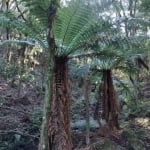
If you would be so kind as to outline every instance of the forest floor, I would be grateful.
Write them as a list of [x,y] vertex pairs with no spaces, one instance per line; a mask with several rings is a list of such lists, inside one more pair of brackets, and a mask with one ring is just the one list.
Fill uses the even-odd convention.
[[36,150],[37,148],[38,139],[40,130],[42,109],[43,104],[42,103],[43,96],[42,91],[38,88],[33,87],[32,84],[22,84],[23,90],[22,94],[21,92],[19,97],[18,93],[19,91],[18,86],[12,85],[14,86],[10,86],[10,84],[4,81],[1,81],[0,86],[0,150],[6,149],[7,150]]
[[[37,150],[41,124],[43,101],[44,92],[40,88],[36,87],[29,83],[22,83],[22,90],[19,89],[17,85],[10,85],[10,83],[5,81],[6,80],[1,80],[0,83],[0,150]],[[82,125],[78,128],[78,127],[72,129],[73,149],[88,150],[122,150],[150,150],[150,116],[146,114],[145,116],[139,117],[132,117],[124,120],[120,120],[121,124],[121,129],[114,132],[108,131],[107,128],[102,128],[100,129],[96,127],[91,129],[90,134],[90,146],[86,146],[85,139],[85,126],[81,127]]]

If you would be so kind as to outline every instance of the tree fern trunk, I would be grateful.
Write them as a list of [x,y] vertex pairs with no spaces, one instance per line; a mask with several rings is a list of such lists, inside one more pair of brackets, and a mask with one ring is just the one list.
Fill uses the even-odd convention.
[[108,96],[108,90],[107,75],[107,71],[105,70],[103,70],[103,81],[104,79],[103,86],[103,114],[102,115],[104,119],[108,122],[109,118],[109,111]]
[[70,150],[72,149],[71,138],[70,116],[70,101],[69,94],[68,71],[68,61],[67,57],[55,57],[54,75],[53,92],[53,101],[52,101],[49,124],[49,140],[50,150]]
[[103,117],[112,129],[117,128],[117,129],[119,128],[118,119],[119,105],[117,99],[116,94],[113,83],[112,74],[111,70],[103,70],[103,77],[104,81],[103,90],[103,106],[104,108],[103,113]]
[[109,120],[109,124],[112,129],[115,128],[119,129],[117,128],[119,128],[118,119],[119,107],[117,99],[116,94],[113,83],[112,74],[111,70],[107,70],[108,85],[108,89],[109,95],[108,99],[110,106],[109,110],[110,114],[111,115]]

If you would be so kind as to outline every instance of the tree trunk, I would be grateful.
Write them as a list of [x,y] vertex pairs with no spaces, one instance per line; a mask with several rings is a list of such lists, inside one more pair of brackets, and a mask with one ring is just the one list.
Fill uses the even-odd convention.
[[110,117],[109,124],[112,129],[116,128],[117,130],[119,127],[118,121],[119,105],[117,99],[116,94],[113,83],[112,74],[111,70],[107,70],[108,86],[108,90],[109,94],[108,99],[110,107],[109,109],[110,109],[109,111],[111,116]]
[[94,112],[94,119],[97,120],[97,121],[99,125],[100,128],[102,126],[101,121],[102,117],[102,113],[104,109],[104,107],[102,106],[104,106],[103,102],[102,98],[103,99],[102,95],[103,97],[102,93],[103,94],[102,88],[103,89],[102,85],[103,84],[99,83],[98,88],[96,99],[97,99],[96,106]]
[[54,74],[53,93],[53,100],[52,100],[49,124],[49,129],[48,133],[49,139],[50,150],[70,150],[72,149],[71,136],[70,117],[70,101],[69,94],[68,71],[68,61],[67,57],[55,57],[54,70]]
[[54,83],[54,69],[55,63],[54,59],[55,49],[55,42],[54,37],[50,29],[47,37],[49,45],[49,50],[47,64],[47,73],[45,87],[45,94],[44,103],[42,123],[40,139],[38,150],[51,150],[50,147],[49,142],[48,131],[49,125],[50,111],[53,99],[53,95],[54,95],[53,91]]
[[86,121],[86,144],[89,145],[90,143],[90,114],[89,113],[90,109],[89,106],[90,108],[89,104],[90,105],[89,101],[90,97],[90,82],[88,78],[88,75],[85,75],[84,84],[84,93],[86,108],[86,119],[85,117]]
[[102,116],[108,123],[109,119],[109,106],[110,108],[108,101],[108,95],[109,97],[108,93],[108,89],[107,76],[107,71],[105,70],[103,70],[103,78],[104,82],[103,85],[103,112]]
[[118,129],[119,128],[118,119],[119,105],[117,99],[115,90],[113,84],[112,74],[111,70],[103,70],[103,76],[104,80],[103,89],[103,102],[104,108],[103,113],[103,117],[109,125],[109,127],[112,129],[116,129],[114,128]]
[[[50,113],[50,109],[54,100],[54,98],[53,100],[55,94],[53,93],[54,83],[54,73],[55,61],[54,57],[56,48],[54,36],[52,30],[52,24],[56,14],[57,10],[56,1],[52,1],[50,7],[53,11],[54,9],[53,13],[48,14],[47,30],[47,39],[49,47],[48,55],[47,70],[47,77],[45,85],[45,90],[46,90],[44,102],[43,117],[41,131],[40,140],[38,149],[41,150],[51,150],[51,146],[49,140],[48,132],[49,126]],[[51,11],[50,9],[49,11]]]

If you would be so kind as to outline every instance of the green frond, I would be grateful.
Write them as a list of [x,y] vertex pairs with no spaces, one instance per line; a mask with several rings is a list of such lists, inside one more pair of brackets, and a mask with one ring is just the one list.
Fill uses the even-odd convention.
[[[47,50],[48,48],[48,46],[46,38],[46,32],[45,27],[41,26],[38,22],[34,16],[27,19],[29,20],[25,22],[25,21],[22,20],[17,18],[13,12],[12,12],[8,11],[10,12],[1,13],[0,16],[0,27],[5,29],[8,28],[12,31],[16,33],[17,34],[22,34],[24,35],[26,39],[33,39],[39,43],[39,44],[42,48]],[[20,43],[21,42],[19,39],[15,41],[10,39],[9,41],[4,41],[5,44],[8,44],[13,42],[18,43],[16,42]],[[22,42],[26,42],[24,41],[22,41]]]
[[[104,32],[107,36],[110,32],[110,31],[112,32],[110,28],[111,28],[110,24],[103,20],[98,20],[98,19],[94,21],[92,21],[85,26],[77,35],[70,44],[69,46],[70,52],[70,53],[75,50],[78,49],[84,48],[85,50],[88,47],[96,46],[96,44],[95,44],[98,40],[99,33],[100,34],[104,34]],[[107,41],[103,41],[104,43]]]
[[[93,12],[89,9],[91,8],[81,3],[80,4],[78,0],[77,2],[71,3],[72,4],[68,7],[63,8],[58,10],[57,16],[54,23],[54,27],[53,29],[55,38],[59,41],[58,45],[57,46],[62,54],[63,50],[64,51],[64,53],[70,52],[72,48],[75,48],[72,43],[74,43],[74,42],[78,35],[84,32],[84,39],[86,39],[88,35],[89,34],[85,32],[87,27],[92,24],[92,23],[95,18]],[[65,52],[64,50],[64,46],[65,48]]]
[[13,28],[15,23],[13,23],[17,20],[16,16],[11,12],[9,11],[5,12],[0,13],[0,27],[5,28],[5,29],[8,28]]
[[119,88],[119,90],[121,90],[120,87],[121,89],[122,87],[122,91],[126,92],[130,92],[130,88],[129,84],[127,80],[123,80],[116,74],[112,76],[114,77],[113,78],[115,82],[114,82]]
[[140,7],[141,11],[144,11],[149,13],[150,11],[150,1],[146,0],[142,0],[141,2],[141,6]]
[[52,5],[54,7],[59,7],[59,1],[61,0],[21,0],[27,8],[29,10],[30,14],[31,14],[37,18],[42,25],[47,26],[48,22],[48,19],[49,13],[53,13],[50,11],[52,11],[51,9]]
[[0,46],[11,44],[13,45],[14,44],[24,44],[34,46],[35,45],[35,41],[32,39],[27,39],[25,40],[6,40],[1,43],[0,42]]

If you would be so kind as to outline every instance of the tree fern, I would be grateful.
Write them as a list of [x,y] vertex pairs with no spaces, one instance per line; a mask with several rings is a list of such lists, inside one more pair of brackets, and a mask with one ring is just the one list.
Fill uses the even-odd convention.
[[[64,53],[63,56],[66,52],[66,55],[70,52],[73,47],[75,51],[76,49],[73,45],[74,42],[78,42],[74,40],[76,39],[76,38],[82,31],[82,34],[84,30],[84,39],[86,39],[88,34],[88,29],[86,34],[85,30],[96,18],[95,19],[94,15],[88,6],[82,4],[77,1],[70,5],[69,7],[60,9],[58,12],[57,16],[54,23],[54,30],[53,28],[55,38],[59,40],[59,45],[57,45],[58,49]],[[64,48],[65,46],[65,50]]]
[[52,13],[49,11],[52,11],[50,7],[51,7],[51,4],[58,6],[59,4],[59,0],[34,0],[30,1],[26,0],[21,0],[27,8],[29,10],[30,14],[34,15],[40,22],[41,23],[45,26],[48,24],[48,13]]

